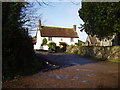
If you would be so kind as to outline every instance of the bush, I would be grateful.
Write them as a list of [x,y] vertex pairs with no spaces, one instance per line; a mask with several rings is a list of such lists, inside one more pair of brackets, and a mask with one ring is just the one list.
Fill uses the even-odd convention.
[[84,43],[82,42],[77,42],[79,43],[75,43],[75,45],[80,46]]
[[56,46],[56,48],[55,52],[61,52],[60,47],[58,46]]
[[67,50],[66,49],[67,43],[63,42],[59,42],[61,43],[59,44],[61,48],[61,49],[63,52]]
[[50,42],[48,45],[50,51],[55,51],[56,49],[56,43],[54,42]]
[[63,42],[59,42],[61,43],[58,45],[67,46],[67,43]]
[[43,38],[42,42],[41,46],[42,44],[42,46],[47,44],[47,39],[45,38]]

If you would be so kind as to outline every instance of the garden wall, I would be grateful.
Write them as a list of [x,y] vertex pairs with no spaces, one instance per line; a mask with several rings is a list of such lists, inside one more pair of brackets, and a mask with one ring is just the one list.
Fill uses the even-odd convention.
[[66,52],[71,53],[77,54],[83,56],[93,57],[98,59],[107,60],[120,60],[120,46],[105,47],[102,47],[98,46],[100,47],[92,46],[68,46],[66,50]]

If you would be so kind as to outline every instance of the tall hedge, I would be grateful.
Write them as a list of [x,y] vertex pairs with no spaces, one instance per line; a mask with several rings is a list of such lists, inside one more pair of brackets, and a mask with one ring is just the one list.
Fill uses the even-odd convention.
[[14,2],[6,3],[8,2],[3,2],[2,5],[2,30],[2,55],[2,69],[3,79],[8,79],[13,78],[17,75],[22,75],[26,73],[31,72],[35,66],[34,53],[33,49],[32,40],[28,35],[28,31],[21,26],[27,21],[23,20],[23,19],[25,15],[23,8],[25,9],[27,5],[27,3],[23,2]]

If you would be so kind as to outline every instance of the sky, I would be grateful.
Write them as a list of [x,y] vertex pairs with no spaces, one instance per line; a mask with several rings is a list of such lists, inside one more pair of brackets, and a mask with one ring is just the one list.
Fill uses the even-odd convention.
[[[40,20],[41,18],[42,25],[47,26],[59,27],[66,28],[71,28],[74,26],[72,25],[77,25],[77,26],[77,30],[76,30],[78,33],[79,39],[85,42],[87,37],[87,34],[84,32],[80,32],[80,30],[78,28],[79,27],[81,26],[79,25],[85,23],[80,19],[78,11],[81,7],[81,3],[79,2],[73,2],[75,3],[69,2],[49,2],[51,3],[47,3],[50,5],[45,5],[41,7],[39,5],[40,4],[36,4],[36,6],[34,6],[39,8],[40,7],[40,8],[41,9],[37,10],[37,14],[41,14]],[[35,32],[30,33],[32,34],[33,37],[35,34]]]

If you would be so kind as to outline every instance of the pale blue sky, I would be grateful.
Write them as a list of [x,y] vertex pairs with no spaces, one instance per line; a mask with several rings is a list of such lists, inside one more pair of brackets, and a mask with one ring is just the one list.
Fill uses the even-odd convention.
[[[42,25],[47,26],[60,27],[67,28],[71,28],[74,26],[72,25],[77,25],[78,28],[80,25],[81,24],[83,24],[83,22],[80,18],[78,12],[78,11],[81,7],[81,3],[77,2],[74,2],[77,4],[73,4],[72,2],[52,2],[48,4],[53,5],[51,6],[45,6],[41,7],[37,4],[36,7],[40,7],[41,8],[36,12],[39,14],[43,13],[42,14],[42,16],[40,18],[42,22]],[[87,34],[84,32],[80,32],[80,31],[77,27],[78,36],[79,34],[79,39],[83,41],[86,41]],[[35,32],[32,32],[32,35],[35,35]]]

